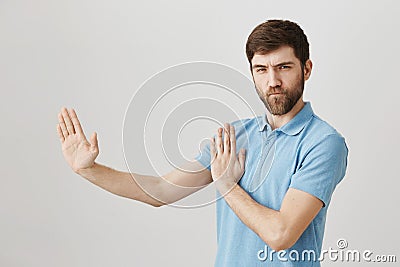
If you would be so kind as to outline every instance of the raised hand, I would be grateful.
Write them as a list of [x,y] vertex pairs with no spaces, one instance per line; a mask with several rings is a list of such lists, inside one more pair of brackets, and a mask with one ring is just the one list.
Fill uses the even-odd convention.
[[76,113],[73,109],[67,110],[66,108],[62,108],[60,113],[58,115],[58,119],[57,132],[58,132],[62,148],[62,151],[65,159],[74,172],[78,172],[83,169],[89,168],[93,166],[95,160],[99,153],[98,143],[97,138],[97,134],[94,132],[91,137],[89,143],[84,134]]
[[221,194],[227,193],[240,179],[244,173],[245,159],[245,150],[242,148],[237,156],[236,153],[236,139],[234,127],[228,124],[225,124],[224,136],[224,140],[222,140],[222,135],[223,129],[219,127],[216,140],[211,138],[210,152],[211,156],[211,174],[213,179],[216,183],[216,185]]

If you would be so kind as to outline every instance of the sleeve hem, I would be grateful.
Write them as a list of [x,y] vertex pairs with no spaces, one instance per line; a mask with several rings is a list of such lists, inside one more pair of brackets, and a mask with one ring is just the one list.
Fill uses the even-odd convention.
[[289,188],[291,188],[299,190],[309,194],[317,198],[322,202],[323,206],[324,209],[329,203],[329,200],[325,199],[321,196],[316,193],[317,192],[311,192],[313,191],[309,190],[296,186],[289,186]]

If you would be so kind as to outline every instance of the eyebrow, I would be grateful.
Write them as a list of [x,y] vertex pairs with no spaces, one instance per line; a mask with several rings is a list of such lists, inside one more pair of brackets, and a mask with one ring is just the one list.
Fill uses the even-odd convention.
[[[294,65],[295,63],[291,61],[285,61],[287,62],[282,62],[275,65],[272,65],[272,67],[278,67],[286,65]],[[267,66],[265,65],[259,64],[257,64],[253,66],[252,69],[261,68],[267,68]]]

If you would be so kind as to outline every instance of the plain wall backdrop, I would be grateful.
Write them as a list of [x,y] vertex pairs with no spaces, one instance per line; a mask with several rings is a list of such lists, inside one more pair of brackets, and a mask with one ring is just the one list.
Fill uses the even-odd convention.
[[[248,35],[255,26],[270,18],[285,18],[298,22],[308,36],[314,68],[310,79],[306,84],[305,98],[312,102],[314,111],[345,136],[350,151],[347,175],[335,191],[328,215],[323,248],[335,247],[338,238],[346,238],[350,249],[371,250],[376,254],[395,254],[400,261],[398,203],[400,203],[398,166],[400,145],[399,137],[399,34],[400,22],[398,1],[247,1],[240,4],[229,1],[95,1],[91,0],[49,1],[0,0],[0,87],[1,91],[0,172],[0,266],[213,266],[216,248],[215,205],[197,209],[155,208],[110,194],[74,174],[64,161],[56,131],[57,114],[62,106],[75,107],[87,134],[98,131],[100,149],[99,162],[120,170],[126,170],[122,141],[122,124],[125,111],[133,94],[147,78],[169,66],[189,61],[212,61],[230,66],[250,77],[244,46]],[[333,266],[339,264],[325,261],[322,266]],[[361,265],[356,263],[339,263],[346,266]]]

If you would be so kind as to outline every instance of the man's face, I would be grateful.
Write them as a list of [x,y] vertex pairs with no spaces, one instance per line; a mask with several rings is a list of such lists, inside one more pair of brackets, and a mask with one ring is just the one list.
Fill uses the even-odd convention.
[[[269,112],[274,115],[283,115],[289,112],[302,96],[304,88],[304,80],[309,78],[309,73],[305,74],[299,59],[295,56],[293,48],[287,46],[283,46],[278,49],[265,54],[256,53],[252,60],[252,73],[257,93]],[[311,64],[311,62],[307,62],[306,65]]]

